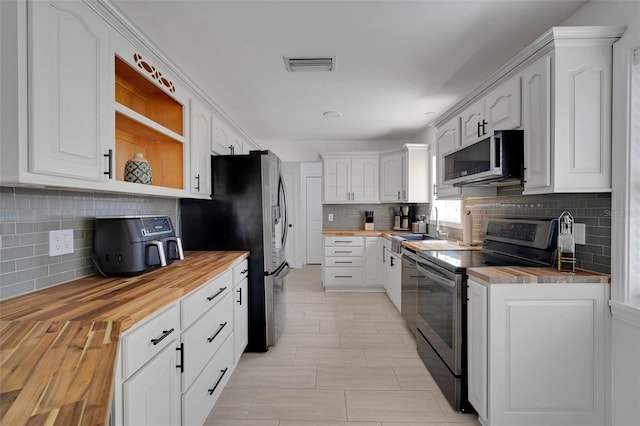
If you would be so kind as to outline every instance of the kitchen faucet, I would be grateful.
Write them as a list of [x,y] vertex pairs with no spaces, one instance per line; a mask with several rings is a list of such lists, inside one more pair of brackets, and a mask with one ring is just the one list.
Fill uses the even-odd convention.
[[440,231],[439,221],[438,216],[438,210],[436,206],[432,206],[430,212],[429,217],[429,221],[431,221],[431,216],[432,218],[433,211],[435,211],[435,224],[436,228],[435,230],[435,234],[431,236],[439,237],[441,232]]

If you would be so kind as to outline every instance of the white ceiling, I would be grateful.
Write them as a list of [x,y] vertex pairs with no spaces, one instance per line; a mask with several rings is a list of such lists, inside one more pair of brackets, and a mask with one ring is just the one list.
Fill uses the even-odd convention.
[[[382,0],[378,1],[313,1],[113,0],[114,4],[251,137],[265,147],[271,141],[307,142],[312,141],[405,141],[414,137],[431,121],[480,84],[494,71],[552,26],[559,24],[587,2],[574,0],[536,1],[515,0],[489,1],[428,0],[422,1]],[[336,70],[330,73],[286,72],[282,56],[336,56]],[[329,110],[341,112],[341,118],[324,118],[322,113]]]

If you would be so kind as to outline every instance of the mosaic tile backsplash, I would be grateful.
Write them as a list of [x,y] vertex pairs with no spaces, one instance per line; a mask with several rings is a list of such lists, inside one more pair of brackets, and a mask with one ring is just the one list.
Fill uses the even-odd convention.
[[[0,299],[6,298],[78,278],[94,273],[90,255],[93,242],[93,218],[97,216],[156,214],[170,216],[174,224],[177,228],[177,203],[174,199],[95,193],[4,187],[0,187]],[[73,229],[74,237],[74,253],[66,255],[49,257],[48,252],[48,230]]]

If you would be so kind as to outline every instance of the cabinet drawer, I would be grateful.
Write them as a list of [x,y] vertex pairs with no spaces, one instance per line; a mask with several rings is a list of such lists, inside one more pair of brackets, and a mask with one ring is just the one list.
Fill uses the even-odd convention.
[[182,329],[188,328],[194,321],[205,313],[209,309],[221,300],[231,291],[233,277],[232,270],[227,270],[222,274],[196,289],[183,298],[181,302],[181,321]]
[[349,257],[354,257],[352,256],[362,257],[364,252],[363,247],[355,247],[357,246],[349,247],[328,246],[324,248],[324,256]]
[[232,373],[233,367],[233,338],[229,335],[220,349],[197,378],[191,387],[182,397],[182,407],[183,425],[202,425],[210,412]]
[[248,276],[248,259],[244,259],[241,263],[233,267],[233,283],[236,284],[242,281],[242,279],[247,278]]
[[364,244],[364,237],[358,237],[350,236],[352,237],[338,236],[326,236],[324,242],[325,240],[325,246],[358,246],[362,247]]
[[325,285],[335,285],[356,286],[360,286],[362,283],[362,267],[325,267]]
[[233,329],[233,316],[232,297],[231,293],[227,292],[223,299],[208,311],[190,327],[182,333],[182,339],[184,354],[184,363],[185,367],[183,377],[183,389],[187,389],[202,369],[220,347],[225,340],[227,336],[231,334]]
[[325,267],[330,267],[334,266],[341,267],[362,267],[362,257],[325,257]]
[[123,378],[129,377],[148,361],[161,351],[165,347],[174,341],[180,332],[180,320],[179,307],[176,303],[168,308],[154,315],[149,319],[129,330],[121,339],[122,346]]

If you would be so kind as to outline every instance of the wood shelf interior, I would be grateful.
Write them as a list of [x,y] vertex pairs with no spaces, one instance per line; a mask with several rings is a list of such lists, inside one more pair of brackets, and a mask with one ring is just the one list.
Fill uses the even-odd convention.
[[183,118],[183,106],[148,79],[121,59],[115,56],[115,98],[117,102],[146,117],[164,127],[180,135],[184,135]]
[[116,56],[115,61],[115,102],[127,108],[117,107],[115,113],[115,163],[117,180],[124,181],[124,170],[126,162],[131,159],[138,153],[142,153],[151,165],[153,176],[151,185],[179,189],[184,189],[183,179],[184,147],[183,106],[135,69]]
[[138,153],[142,153],[151,165],[153,174],[152,184],[170,188],[183,189],[183,164],[184,156],[183,152],[184,144],[142,124],[116,111],[116,144],[115,157],[116,179],[123,181],[125,164]]

